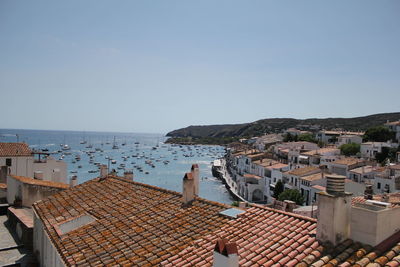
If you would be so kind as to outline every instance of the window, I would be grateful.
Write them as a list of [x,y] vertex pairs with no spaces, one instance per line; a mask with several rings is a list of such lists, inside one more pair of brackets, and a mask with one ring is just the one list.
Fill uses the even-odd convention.
[[12,159],[10,158],[6,158],[6,166],[12,166]]
[[377,189],[380,189],[381,187],[381,183],[378,182],[377,185]]

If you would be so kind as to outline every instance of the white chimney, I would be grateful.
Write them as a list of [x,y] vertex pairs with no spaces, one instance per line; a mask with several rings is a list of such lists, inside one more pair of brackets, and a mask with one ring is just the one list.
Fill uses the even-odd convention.
[[34,179],[43,180],[43,172],[41,171],[35,171],[34,174]]
[[105,164],[101,165],[100,166],[100,178],[106,178],[108,174],[108,169],[107,165],[103,165]]
[[197,197],[199,194],[199,168],[198,164],[193,164],[191,168],[191,172],[193,176],[194,182],[194,193]]
[[78,176],[74,175],[70,178],[70,187],[73,187],[77,185],[77,177]]
[[213,254],[213,267],[238,267],[239,265],[238,255],[238,251],[236,243],[230,243],[225,239],[220,239],[218,240],[217,240]]
[[194,182],[194,178],[192,173],[186,173],[183,179],[183,206],[189,206],[194,199],[195,195]]
[[344,191],[345,181],[346,176],[332,175],[326,175],[327,181],[326,192],[319,192],[318,201],[317,239],[321,242],[330,242],[335,246],[346,239],[350,237],[350,228],[351,194]]

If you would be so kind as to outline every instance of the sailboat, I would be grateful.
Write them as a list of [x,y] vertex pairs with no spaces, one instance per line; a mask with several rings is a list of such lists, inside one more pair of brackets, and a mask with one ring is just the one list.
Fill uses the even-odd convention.
[[115,135],[114,137],[114,140],[112,149],[118,149],[119,148],[116,143],[115,139]]

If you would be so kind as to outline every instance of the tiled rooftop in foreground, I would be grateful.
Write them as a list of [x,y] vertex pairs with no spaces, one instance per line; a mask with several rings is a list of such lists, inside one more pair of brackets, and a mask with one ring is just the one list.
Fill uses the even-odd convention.
[[[63,259],[67,265],[106,265],[153,266],[177,254],[191,244],[194,240],[199,239],[225,225],[230,219],[218,213],[230,207],[228,206],[196,197],[191,206],[182,208],[182,195],[179,193],[132,181],[119,177],[108,177],[103,179],[98,178],[56,194],[42,201],[37,202],[33,207],[35,211],[44,223],[45,229]],[[56,229],[61,225],[79,217],[86,214],[96,220],[83,225],[79,228],[63,234]]]
[[[235,245],[239,266],[295,266],[299,267],[314,266],[366,266],[370,267],[389,266],[400,266],[400,234],[398,230],[374,247],[347,239],[343,239],[335,246],[317,240],[317,220],[295,214],[257,205],[253,205],[242,212],[235,212],[236,216],[222,215],[221,212],[233,207],[195,197],[190,205],[182,205],[182,194],[129,180],[121,177],[109,176],[95,179],[61,192],[33,205],[34,210],[43,222],[45,230],[67,266],[199,266],[212,266],[214,261],[213,253],[217,242],[224,240]],[[331,217],[324,220],[331,221]]]

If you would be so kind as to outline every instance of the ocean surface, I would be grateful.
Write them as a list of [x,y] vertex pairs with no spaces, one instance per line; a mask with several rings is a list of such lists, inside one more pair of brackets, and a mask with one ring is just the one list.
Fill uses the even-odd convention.
[[[222,183],[211,175],[211,162],[224,155],[225,151],[223,147],[217,146],[185,146],[164,144],[166,137],[160,134],[120,133],[96,132],[59,131],[39,130],[0,129],[0,142],[26,142],[33,150],[40,150],[45,149],[52,153],[52,157],[67,162],[68,176],[77,175],[79,184],[99,176],[97,164],[105,164],[114,169],[122,176],[125,169],[133,170],[134,180],[144,183],[180,192],[182,191],[182,179],[185,173],[190,171],[191,166],[194,162],[200,165],[200,196],[207,199],[223,203],[231,204],[233,200]],[[70,150],[63,150],[64,145],[68,146]],[[77,155],[81,160],[76,160]],[[113,149],[113,145],[119,148]]]

